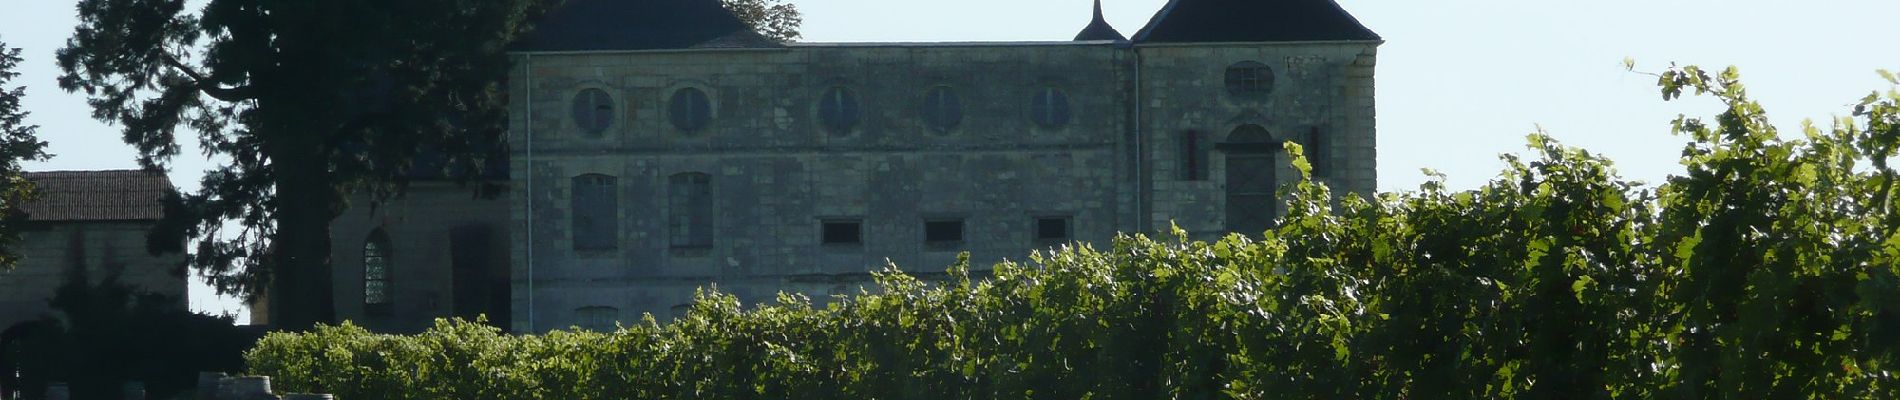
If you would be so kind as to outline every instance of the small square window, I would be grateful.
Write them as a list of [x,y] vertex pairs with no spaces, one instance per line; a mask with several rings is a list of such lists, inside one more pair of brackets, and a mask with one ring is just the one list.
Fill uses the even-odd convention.
[[859,245],[863,243],[862,226],[861,220],[829,220],[822,223],[822,243],[826,245]]
[[925,241],[928,243],[961,243],[964,239],[964,221],[961,219],[945,219],[943,220],[930,220],[925,222]]
[[1036,219],[1036,238],[1040,241],[1067,241],[1071,239],[1070,220],[1066,217],[1042,217]]

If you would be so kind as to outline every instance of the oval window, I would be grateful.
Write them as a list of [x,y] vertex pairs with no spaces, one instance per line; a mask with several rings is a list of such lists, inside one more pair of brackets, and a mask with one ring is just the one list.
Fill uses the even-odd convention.
[[690,132],[697,131],[704,128],[710,123],[712,116],[712,108],[706,93],[696,88],[684,88],[678,90],[673,94],[669,103],[669,115],[671,123],[680,130]]
[[1274,86],[1274,73],[1267,65],[1249,60],[1231,65],[1226,72],[1226,86],[1229,93],[1236,96],[1254,98],[1263,96],[1271,92]]
[[818,117],[824,128],[832,134],[841,135],[847,134],[858,125],[861,118],[861,112],[858,100],[850,89],[842,87],[834,87],[827,90],[822,96],[818,105]]
[[609,94],[603,90],[595,88],[588,88],[577,93],[573,101],[573,118],[579,128],[588,135],[597,137],[613,124],[614,112],[613,100]]
[[930,128],[939,133],[948,133],[959,125],[963,116],[960,100],[952,89],[946,86],[936,86],[926,92],[923,104],[923,119]]
[[1057,88],[1043,88],[1033,98],[1030,107],[1032,120],[1038,125],[1049,128],[1058,128],[1066,125],[1070,120],[1070,105],[1066,94]]

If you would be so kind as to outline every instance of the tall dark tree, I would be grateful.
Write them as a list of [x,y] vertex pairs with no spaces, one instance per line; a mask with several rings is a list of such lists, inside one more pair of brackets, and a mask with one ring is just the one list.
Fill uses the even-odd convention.
[[10,81],[20,75],[15,69],[22,60],[20,48],[10,48],[4,42],[0,42],[0,271],[10,270],[17,262],[20,256],[11,249],[18,240],[18,225],[24,218],[19,206],[32,198],[32,184],[24,179],[22,161],[44,160],[50,157],[44,151],[47,144],[36,137],[37,126],[27,124],[24,119],[29,113],[23,110],[22,102],[25,92],[25,87],[8,88]]
[[[58,56],[62,89],[88,94],[95,118],[123,127],[123,140],[137,147],[144,166],[164,169],[181,151],[178,130],[193,131],[204,154],[224,163],[202,177],[202,189],[168,203],[167,217],[152,235],[155,248],[193,238],[191,261],[222,292],[253,296],[268,283],[271,323],[285,329],[302,329],[333,320],[329,222],[346,208],[345,194],[357,190],[386,197],[400,188],[420,149],[438,149],[451,157],[443,172],[456,176],[479,176],[485,145],[499,142],[505,113],[501,88],[508,64],[504,49],[547,0],[326,0],[320,1],[208,0],[200,11],[187,10],[187,0],[81,0],[78,4],[79,25]],[[236,220],[239,232],[223,232],[226,222]]]
[[794,5],[782,0],[721,0],[722,4],[742,20],[749,24],[759,33],[769,38],[780,41],[792,41],[801,37],[799,30],[802,23],[802,15]]

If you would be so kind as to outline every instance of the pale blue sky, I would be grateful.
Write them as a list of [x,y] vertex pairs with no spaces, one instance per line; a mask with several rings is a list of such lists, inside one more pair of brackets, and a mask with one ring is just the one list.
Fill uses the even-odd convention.
[[[1386,39],[1378,65],[1379,189],[1408,190],[1423,182],[1420,167],[1447,172],[1452,188],[1472,188],[1498,173],[1497,154],[1521,151],[1524,136],[1540,124],[1559,140],[1612,157],[1626,177],[1654,182],[1682,169],[1675,161],[1684,140],[1668,135],[1668,122],[1678,114],[1710,115],[1718,106],[1708,100],[1662,103],[1650,76],[1626,72],[1620,65],[1626,57],[1638,60],[1638,71],[1660,71],[1670,63],[1741,67],[1752,94],[1760,99],[1787,135],[1797,134],[1801,119],[1825,120],[1846,113],[1852,103],[1869,92],[1888,88],[1873,71],[1882,68],[1900,70],[1900,56],[1890,39],[1900,2],[1889,0],[1599,0],[1595,1],[1411,0],[1341,0],[1341,5]],[[803,0],[796,3],[805,13],[805,41],[975,41],[1068,40],[1088,21],[1090,0]],[[25,105],[59,158],[31,166],[38,170],[132,168],[134,151],[119,140],[117,129],[91,120],[83,97],[58,91],[53,54],[74,26],[73,0],[0,0],[0,40],[25,49],[24,76],[13,84],[29,86]],[[1113,26],[1132,36],[1166,0],[1106,0],[1105,11]],[[198,157],[184,157],[172,175],[175,185],[195,189],[199,170],[208,164]],[[210,298],[208,290],[195,284],[193,305],[202,311],[230,308],[230,302]]]

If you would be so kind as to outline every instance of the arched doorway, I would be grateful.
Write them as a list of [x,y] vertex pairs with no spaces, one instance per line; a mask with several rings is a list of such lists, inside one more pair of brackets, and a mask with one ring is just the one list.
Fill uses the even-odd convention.
[[1277,205],[1275,192],[1277,188],[1277,159],[1283,147],[1275,142],[1271,133],[1261,126],[1249,124],[1235,128],[1219,146],[1225,156],[1225,191],[1226,209],[1224,226],[1226,231],[1256,236],[1271,227],[1277,214]]

